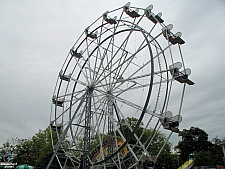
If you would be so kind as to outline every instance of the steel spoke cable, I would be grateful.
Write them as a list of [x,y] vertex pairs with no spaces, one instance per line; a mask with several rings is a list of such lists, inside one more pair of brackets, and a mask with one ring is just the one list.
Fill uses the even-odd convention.
[[[100,35],[97,40],[97,46],[99,47],[99,46],[101,39],[103,27],[100,28],[100,34],[99,32]],[[95,60],[94,68],[97,67],[97,63],[98,53],[100,52],[99,49],[100,48],[98,48],[97,52]],[[92,78],[94,81],[95,76],[95,72],[93,72],[93,76]],[[103,18],[102,20],[102,26],[103,24]]]
[[[148,64],[152,61],[150,60],[146,62],[143,66],[136,70],[138,71],[134,72],[131,76],[130,74],[130,78],[132,76],[140,70],[143,69],[146,65],[150,65]],[[147,44],[145,45],[136,52],[130,57],[126,60],[126,61],[133,58],[131,57],[134,56],[135,56],[138,51],[140,51],[147,46]],[[165,49],[161,50],[162,51],[155,56],[154,55],[154,59],[164,52],[166,49],[170,47],[171,46],[167,46]],[[114,71],[116,69],[115,67]],[[120,66],[122,66],[121,64]]]
[[[118,52],[121,48],[126,42],[126,40],[127,42],[131,34],[135,28],[131,28],[129,34],[128,35],[123,42],[119,48],[114,55],[114,57],[112,57],[112,59],[116,56]],[[107,64],[106,68],[108,66]],[[114,33],[113,36],[115,35]],[[110,62],[111,62],[111,61],[110,60]],[[108,62],[108,64],[109,64],[109,63]],[[97,78],[97,80],[98,80],[98,79]]]

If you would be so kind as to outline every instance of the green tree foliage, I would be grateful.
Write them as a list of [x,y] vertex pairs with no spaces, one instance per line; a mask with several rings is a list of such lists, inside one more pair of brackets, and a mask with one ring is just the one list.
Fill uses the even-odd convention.
[[182,136],[182,141],[179,141],[178,146],[177,144],[176,148],[179,148],[181,152],[180,156],[183,161],[184,161],[188,160],[189,156],[189,154],[194,153],[192,152],[206,151],[210,150],[210,148],[212,144],[209,140],[208,142],[208,134],[203,130],[196,127],[192,127],[188,130],[184,130],[178,135],[181,136]]
[[32,141],[27,139],[18,139],[17,142],[15,152],[16,156],[15,157],[15,162],[19,163],[17,164],[29,163],[30,165],[34,165],[34,161],[33,161],[34,159],[32,155],[31,157],[32,151]]
[[218,145],[216,144],[222,141],[224,140],[221,140],[216,137],[217,138],[213,138],[211,142],[212,142],[212,144],[209,150],[207,151],[203,151],[195,152],[195,156],[194,163],[196,165],[206,165],[211,166],[220,165],[224,165],[222,157],[223,157],[223,155],[222,148]]
[[[42,169],[46,167],[51,157],[53,152],[51,138],[51,134],[50,129],[49,127],[42,131],[43,130],[41,130],[30,139],[13,139],[14,143],[13,144],[13,152],[15,155],[14,163],[15,162],[18,164],[22,164],[26,163],[33,166],[38,169],[38,168]],[[55,158],[52,164],[52,168],[58,168],[58,163]],[[2,150],[5,150],[9,144],[10,143],[7,143],[3,144]],[[53,133],[53,137],[57,137],[55,133]]]
[[208,134],[203,130],[196,127],[192,127],[188,130],[184,130],[178,135],[182,136],[182,141],[179,141],[178,145],[175,147],[180,149],[181,154],[180,155],[181,160],[182,158],[182,163],[188,160],[189,156],[189,154],[194,153],[194,165],[199,166],[204,166],[223,165],[223,161],[222,158],[223,156],[221,147],[216,144],[221,141],[223,141],[215,137],[212,141],[213,142],[208,141]]
[[[27,163],[34,166],[38,169],[39,168],[45,168],[47,165],[51,157],[53,152],[52,147],[51,132],[49,127],[44,130],[41,130],[30,139],[14,139],[14,152],[16,156],[15,161],[19,164]],[[160,149],[163,145],[166,140],[166,136],[160,132],[155,132],[152,128],[146,129],[143,128],[143,123],[137,129],[136,134],[139,138],[141,135],[141,143],[149,143],[153,135],[155,135],[151,144],[148,149],[149,154],[153,156],[157,155]],[[171,152],[171,144],[167,141],[163,150],[157,160],[155,167],[156,169],[160,169],[163,167],[173,169],[177,168],[177,162],[175,156]],[[131,127],[127,127],[127,125],[121,125],[125,123],[125,120],[122,121],[120,128],[126,139],[132,131],[132,129],[136,126],[138,119],[132,117],[126,119],[130,126]],[[57,162],[56,157],[51,165],[51,169],[58,168],[58,162]],[[135,144],[137,140],[133,137],[129,142],[131,144]],[[95,146],[99,143],[97,139],[93,142],[93,146]],[[57,140],[56,133],[53,132],[53,137],[56,142]],[[82,148],[82,138],[79,143]],[[64,146],[70,143],[63,142]],[[9,144],[5,144],[5,147],[10,146]],[[140,154],[144,152],[135,152]]]
[[166,169],[176,169],[178,168],[177,163],[177,159],[176,155],[173,154],[169,151],[165,152],[163,152],[159,157],[156,163],[154,168],[157,169],[162,169],[164,167]]
[[[49,127],[44,130],[39,130],[39,132],[33,136],[31,140],[32,144],[31,157],[33,158],[34,164],[36,167],[37,168],[45,168],[47,165],[51,157],[53,152],[52,148],[51,135],[50,129]],[[56,137],[56,135],[57,134],[53,133],[53,137]],[[56,160],[53,164],[53,165],[55,164],[56,166],[57,162]]]

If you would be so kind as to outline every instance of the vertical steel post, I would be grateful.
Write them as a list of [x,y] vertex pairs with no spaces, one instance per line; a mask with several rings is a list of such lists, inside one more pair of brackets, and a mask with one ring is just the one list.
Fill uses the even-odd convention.
[[90,169],[89,154],[90,156],[90,132],[91,116],[92,112],[91,111],[91,102],[93,91],[93,87],[88,87],[87,91],[86,100],[86,105],[85,110],[86,108],[85,117],[85,128],[83,142],[84,140],[84,149],[83,160],[82,158],[83,162],[83,169]]
[[[113,98],[110,91],[109,93],[108,91],[109,96],[108,94],[108,155],[114,154],[113,153],[113,145],[114,143],[116,138],[114,136],[113,118]],[[112,168],[111,164],[110,167],[111,168]]]

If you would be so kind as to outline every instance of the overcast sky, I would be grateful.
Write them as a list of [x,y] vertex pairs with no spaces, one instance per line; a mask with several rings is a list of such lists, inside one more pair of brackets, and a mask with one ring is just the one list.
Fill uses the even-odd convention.
[[[86,0],[79,1],[71,0],[32,0],[1,0],[0,11],[0,87],[0,146],[8,139],[17,137],[20,138],[29,138],[39,131],[39,129],[43,130],[49,125],[51,106],[51,100],[58,73],[71,47],[78,38],[85,28],[98,18],[107,10],[111,10],[125,5],[128,1],[120,0],[109,1],[103,0],[96,1]],[[163,18],[167,24],[172,23],[175,29],[181,31],[184,39],[186,43],[182,46],[182,50],[186,65],[191,68],[192,72],[190,78],[195,82],[195,86],[187,86],[182,112],[183,120],[180,126],[181,130],[185,128],[188,129],[192,126],[201,128],[209,134],[209,139],[216,137],[225,139],[225,80],[224,76],[225,70],[225,57],[224,53],[225,47],[225,0],[153,0],[139,0],[137,1],[131,1],[131,6],[142,7],[144,8],[151,4],[154,6],[153,12],[157,13],[161,11],[163,14]],[[171,140],[175,145],[179,139],[177,135],[173,135]]]

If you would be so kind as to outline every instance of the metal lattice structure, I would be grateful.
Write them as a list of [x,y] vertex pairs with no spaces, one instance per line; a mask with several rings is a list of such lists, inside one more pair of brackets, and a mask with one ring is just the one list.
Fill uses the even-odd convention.
[[[186,69],[180,46],[185,43],[181,37],[181,33],[172,33],[173,24],[165,25],[161,12],[157,15],[152,12],[153,6],[151,5],[146,8],[131,7],[129,2],[121,8],[106,12],[84,30],[84,31],[72,47],[61,69],[56,85],[53,96],[51,118],[52,140],[54,152],[47,168],[51,166],[53,159],[57,159],[61,168],[82,168],[86,169],[93,168],[129,168],[136,167],[138,162],[142,160],[144,155],[151,159],[150,145],[157,144],[154,139],[157,131],[165,131],[167,134],[167,142],[173,132],[179,132],[178,126],[181,121],[181,110],[184,94],[186,84],[193,85],[194,83],[187,77],[191,74],[190,69]],[[156,161],[166,143],[166,141],[158,150],[153,161]],[[147,140],[143,141],[148,129],[151,129],[151,134],[147,135]],[[136,119],[135,124],[128,119]],[[137,132],[141,127],[141,132]]]

